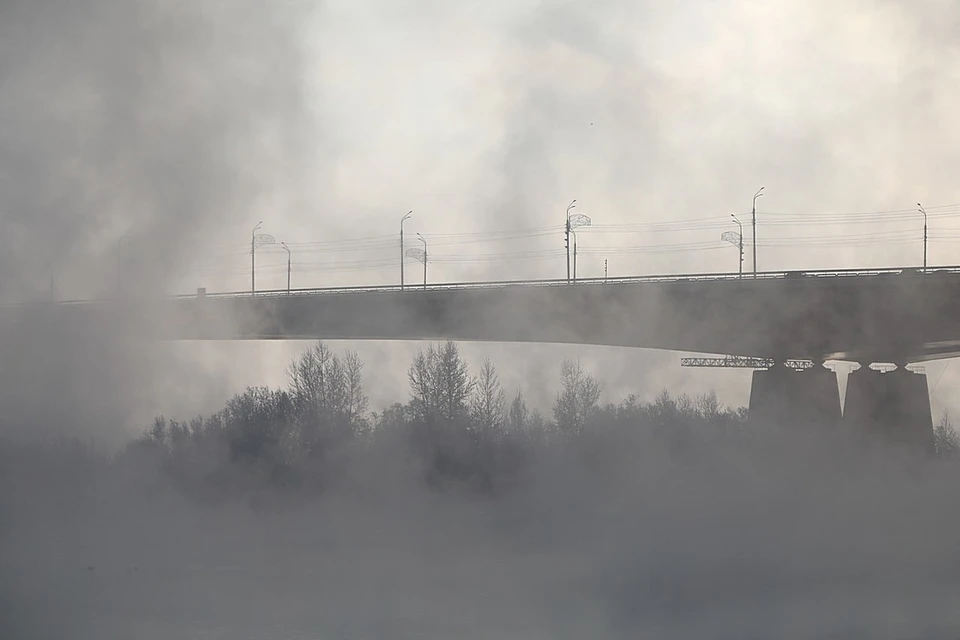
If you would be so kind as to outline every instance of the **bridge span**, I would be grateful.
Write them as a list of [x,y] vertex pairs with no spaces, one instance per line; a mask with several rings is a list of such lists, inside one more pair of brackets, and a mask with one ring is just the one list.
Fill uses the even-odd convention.
[[[130,298],[6,306],[5,317],[77,328],[89,323],[124,323],[144,337],[167,340],[394,339],[448,339],[469,341],[544,342],[635,347],[768,358],[780,361],[795,359],[906,363],[960,354],[960,267],[940,267],[924,273],[916,269],[847,270],[761,273],[757,276],[730,274],[669,275],[626,278],[469,283],[398,287],[394,286],[206,294],[168,298]],[[833,374],[820,367],[804,372],[782,372],[776,367],[755,373],[751,404],[753,415],[811,422],[840,419],[839,397],[822,381]],[[851,380],[847,396],[864,407],[856,409],[860,422],[876,421],[885,411],[874,410],[884,396],[909,395],[891,406],[918,406],[918,375],[903,370],[875,379],[865,365]],[[914,434],[932,432],[931,426],[910,428]],[[927,398],[925,425],[930,423]]]

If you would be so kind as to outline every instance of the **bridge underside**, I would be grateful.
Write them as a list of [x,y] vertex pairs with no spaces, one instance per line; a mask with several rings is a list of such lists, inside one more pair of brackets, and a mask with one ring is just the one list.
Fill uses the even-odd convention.
[[[171,299],[126,299],[0,307],[0,328],[24,326],[46,335],[93,336],[106,329],[122,328],[123,336],[165,340],[274,340],[279,339],[448,340],[584,344],[657,349],[700,354],[729,354],[782,361],[799,358],[819,363],[827,359],[905,363],[960,355],[960,271],[960,267],[922,274],[909,270],[887,270],[869,275],[854,273],[761,274],[760,278],[696,276],[600,281],[570,285],[562,282],[458,284],[408,290],[386,289],[187,297]],[[755,373],[751,404],[751,420],[863,428],[929,447],[932,429],[925,377],[904,371],[882,374],[865,369],[850,375],[846,406],[841,408],[834,376],[818,366],[802,371],[765,370]]]
[[749,422],[755,426],[810,430],[819,429],[830,431],[841,429],[848,433],[878,437],[891,443],[930,453],[934,451],[933,427],[926,375],[901,368],[885,373],[864,367],[848,375],[845,399],[842,405],[836,374],[820,366],[806,369],[797,369],[775,364],[771,369],[754,371],[749,406]]

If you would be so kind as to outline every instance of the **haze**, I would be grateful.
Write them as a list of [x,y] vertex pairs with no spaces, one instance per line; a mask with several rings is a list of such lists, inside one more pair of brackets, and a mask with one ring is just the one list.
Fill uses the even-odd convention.
[[[291,246],[294,288],[398,283],[400,216],[414,210],[405,228],[412,247],[418,231],[430,242],[429,281],[562,278],[564,210],[572,199],[595,223],[578,234],[580,277],[615,275],[735,271],[738,251],[719,239],[734,212],[746,223],[758,187],[758,263],[761,270],[917,266],[923,254],[919,200],[931,211],[930,263],[960,264],[957,103],[959,7],[947,0],[759,3],[745,0],[541,2],[150,2],[135,0],[0,0],[0,297],[5,302],[123,296],[145,300],[163,294],[248,289],[253,225]],[[157,416],[211,416],[247,386],[287,384],[286,364],[308,346],[301,343],[143,343],[121,320],[78,335],[11,320],[0,327],[1,542],[6,571],[0,582],[0,625],[16,637],[161,637],[248,632],[268,637],[660,637],[834,637],[846,634],[954,634],[960,624],[946,606],[956,595],[954,465],[876,449],[850,467],[821,442],[788,440],[737,447],[726,443],[690,459],[659,439],[616,459],[603,475],[562,447],[538,458],[515,493],[493,499],[433,492],[415,473],[394,475],[365,458],[344,475],[349,491],[254,501],[241,491],[208,509],[163,472],[115,464]],[[565,346],[460,344],[472,375],[491,357],[509,400],[519,387],[549,422],[565,359],[579,360],[601,386],[600,407],[629,397],[652,403],[662,389],[695,397],[715,388],[728,408],[746,404],[746,374],[679,369],[679,354]],[[421,343],[333,344],[359,353],[371,411],[409,400],[408,368]],[[947,363],[927,364],[935,416],[960,409],[954,397],[960,374]],[[285,288],[287,253],[272,244],[257,250],[257,288]],[[843,599],[824,588],[796,594],[796,583],[855,576]],[[705,591],[670,598],[647,585],[654,573],[668,586],[689,581]],[[697,608],[711,591],[735,588],[744,599]],[[371,505],[354,497],[356,484],[377,488]],[[84,453],[62,457],[62,438],[84,444]],[[134,565],[151,574],[137,584],[125,571]],[[776,604],[756,604],[778,581]],[[417,283],[421,266],[410,261],[405,276]],[[326,602],[316,617],[301,612]]]

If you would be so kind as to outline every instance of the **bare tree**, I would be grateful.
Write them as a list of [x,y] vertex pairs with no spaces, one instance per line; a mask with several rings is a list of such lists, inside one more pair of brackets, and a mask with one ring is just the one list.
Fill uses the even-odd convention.
[[344,399],[344,407],[346,420],[357,434],[365,434],[369,429],[369,422],[367,418],[368,399],[363,390],[363,362],[355,351],[347,351],[344,356],[343,361],[345,382]]
[[292,403],[288,394],[282,391],[275,391],[265,387],[252,387],[233,397],[222,412],[227,439],[232,457],[241,460],[273,463],[277,460],[280,442],[284,432],[290,424],[293,411]]
[[529,419],[529,411],[522,393],[522,390],[518,388],[517,394],[512,401],[509,410],[507,426],[511,432],[520,433],[524,432],[528,425]]
[[447,341],[438,349],[437,372],[437,378],[441,391],[441,416],[449,420],[462,419],[467,413],[467,403],[473,387],[473,383],[470,379],[467,365],[460,355],[457,345],[451,341]]
[[290,392],[297,410],[299,443],[307,449],[317,448],[324,449],[329,445],[344,442],[365,431],[367,423],[365,413],[369,402],[363,391],[362,362],[355,352],[347,352],[343,358],[336,355],[322,342],[318,342],[292,362],[288,369]]
[[696,400],[696,411],[700,418],[707,420],[716,420],[723,412],[723,406],[718,397],[715,391],[711,390],[709,393],[698,396]]
[[546,418],[536,409],[529,413],[525,426],[524,436],[530,444],[536,446],[541,445],[546,441],[550,434],[550,426]]
[[938,456],[946,458],[960,458],[960,436],[954,428],[947,412],[943,412],[937,425],[934,429],[934,435],[935,449]]
[[467,405],[474,383],[470,380],[467,365],[460,355],[457,345],[450,340],[440,346],[430,345],[425,352],[421,349],[415,357],[408,374],[411,386],[411,404],[415,414],[418,418],[427,422],[440,422],[453,423],[464,420],[468,414]]
[[322,342],[318,342],[298,357],[289,365],[288,372],[290,392],[298,408],[308,409],[319,415],[325,413],[329,405],[331,381],[328,376],[334,355],[330,349]]
[[415,417],[423,421],[429,421],[439,410],[438,387],[434,380],[434,362],[436,358],[435,347],[430,344],[425,352],[423,349],[418,350],[408,372],[408,377],[411,389],[411,408]]
[[558,395],[554,405],[554,417],[557,429],[562,434],[569,436],[578,436],[582,431],[591,412],[597,409],[601,388],[599,382],[592,376],[586,373],[579,361],[567,360],[562,363],[561,370],[562,391]]
[[502,435],[505,419],[505,395],[501,386],[498,375],[491,361],[486,358],[476,379],[473,383],[473,396],[470,403],[470,414],[473,428],[478,435],[486,440],[495,441]]

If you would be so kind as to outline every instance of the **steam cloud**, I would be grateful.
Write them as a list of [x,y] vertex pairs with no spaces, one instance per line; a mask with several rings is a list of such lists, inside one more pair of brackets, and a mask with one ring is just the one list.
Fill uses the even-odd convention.
[[[9,451],[0,461],[0,478],[17,478],[0,505],[4,569],[0,583],[0,632],[84,637],[76,620],[96,621],[97,636],[161,637],[197,618],[268,636],[406,637],[421,631],[439,637],[801,637],[956,636],[957,580],[955,469],[887,456],[852,462],[808,443],[791,441],[751,455],[725,449],[680,453],[659,442],[626,459],[606,459],[601,472],[565,458],[541,460],[520,490],[496,504],[402,486],[384,497],[333,494],[305,507],[195,506],[164,486],[142,505],[88,469],[63,468],[61,478],[19,467]],[[413,176],[440,187],[421,197],[425,210],[495,211],[482,224],[553,223],[571,193],[591,193],[598,209],[630,211],[637,201],[669,219],[744,199],[760,175],[771,176],[796,209],[872,209],[935,192],[940,202],[957,201],[947,185],[957,161],[956,84],[949,81],[957,51],[955,5],[876,1],[853,8],[826,3],[699,2],[685,15],[660,3],[611,2],[490,5],[489,14],[426,3],[417,11],[373,3],[366,35],[383,34],[394,22],[434,38],[436,55],[473,42],[497,51],[487,86],[496,118],[473,127],[498,143],[472,145],[479,162],[448,162],[454,143],[429,137],[392,148],[392,158],[422,148],[398,169],[380,167],[384,195],[369,195],[370,161],[391,150],[367,140],[335,167],[358,184],[330,194],[334,207],[362,200],[341,229],[362,223],[418,191]],[[300,3],[4,0],[0,7],[0,297],[9,300],[75,297],[161,289],[227,228],[246,227],[287,205],[310,203],[318,176],[315,146],[343,153],[343,141],[317,129],[306,97],[305,24],[328,36],[339,28],[335,9]],[[79,335],[51,335],[38,326],[7,321],[0,332],[0,408],[4,436],[62,433],[117,441],[161,392],[219,393],[222,377],[183,363],[165,347],[128,341],[121,323]],[[660,380],[660,373],[624,369],[618,378]],[[847,259],[832,250],[811,253],[814,263]],[[362,130],[378,118],[372,117],[333,122]],[[375,483],[378,469],[364,467],[353,474]],[[84,475],[79,495],[61,490]],[[437,164],[468,169],[454,176],[435,168]],[[463,188],[462,200],[448,200],[450,185]],[[645,270],[681,269],[666,260]],[[382,51],[367,61],[373,70],[383,63]]]
[[[103,0],[83,3],[48,1],[6,2],[0,8],[0,132],[0,196],[4,225],[0,263],[0,292],[7,301],[46,299],[50,292],[58,299],[113,296],[119,288],[128,295],[146,297],[165,289],[179,269],[236,225],[246,229],[283,197],[293,199],[304,174],[303,134],[312,128],[303,108],[299,25],[308,9],[294,4],[272,7],[266,20],[262,2],[151,3]],[[116,322],[79,335],[54,335],[23,322],[7,324],[0,346],[4,363],[2,401],[6,430],[61,432],[114,438],[126,432],[152,394],[172,386],[189,396],[191,387],[216,386],[216,382],[183,379],[187,367],[164,348],[124,340],[129,328],[119,316]]]

